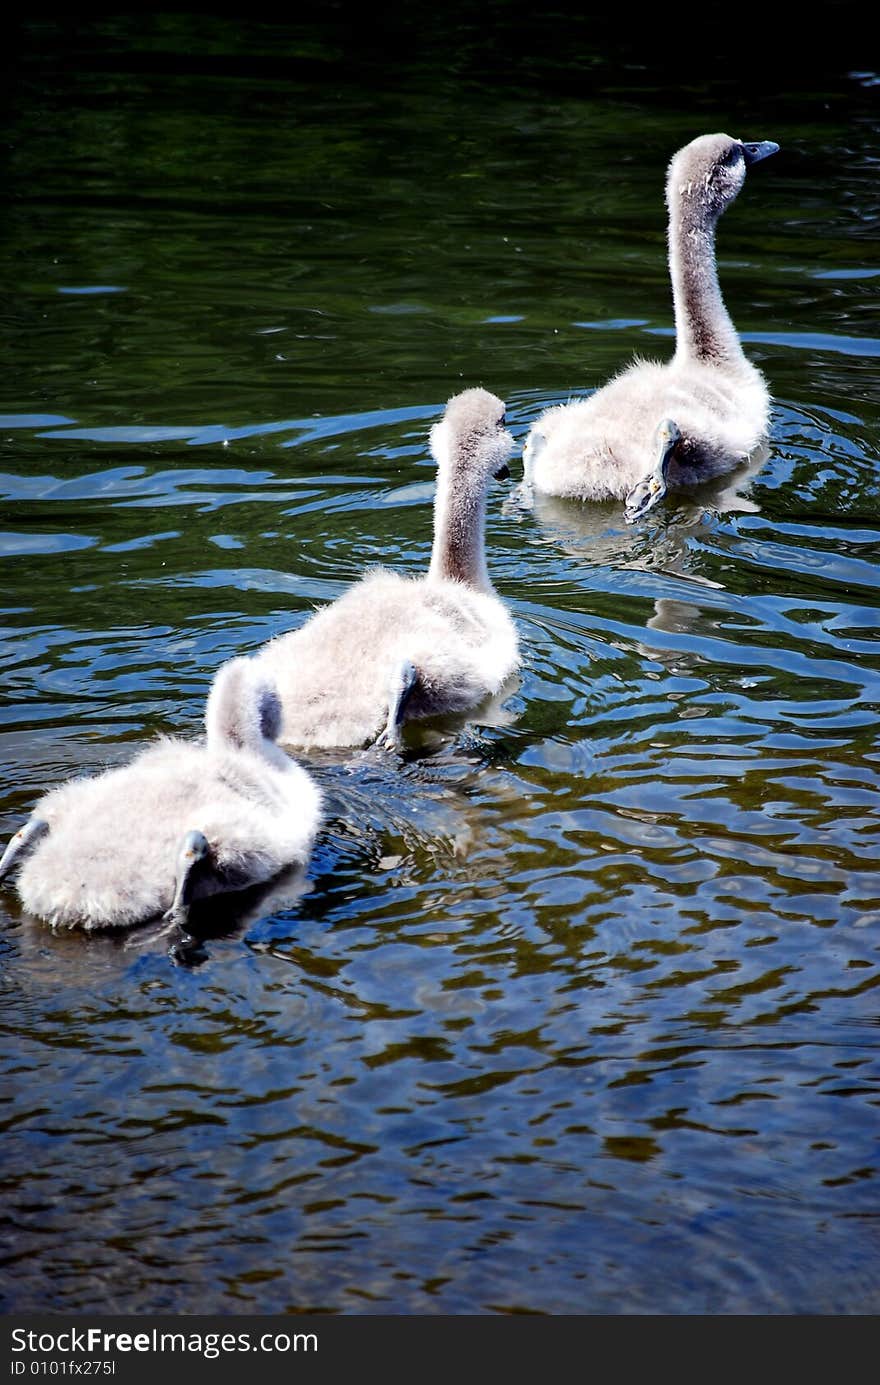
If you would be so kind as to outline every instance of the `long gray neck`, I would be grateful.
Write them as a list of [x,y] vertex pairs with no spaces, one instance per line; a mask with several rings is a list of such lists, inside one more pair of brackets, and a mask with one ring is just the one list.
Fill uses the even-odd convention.
[[675,195],[669,219],[669,262],[672,285],[676,335],[676,359],[735,363],[745,358],[736,330],[724,304],[718,281],[715,253],[716,219],[696,200]]
[[460,482],[455,486],[445,474],[438,474],[434,513],[434,540],[428,578],[457,580],[479,590],[492,591],[485,560],[485,492],[475,493]]

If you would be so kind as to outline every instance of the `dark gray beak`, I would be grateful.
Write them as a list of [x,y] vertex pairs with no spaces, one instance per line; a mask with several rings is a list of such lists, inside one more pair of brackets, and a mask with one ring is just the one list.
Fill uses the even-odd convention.
[[510,478],[510,471],[507,463],[503,463],[493,474],[496,480],[506,480]]
[[772,141],[763,141],[752,143],[743,143],[742,146],[745,163],[749,166],[779,152],[780,145]]
[[49,824],[43,819],[31,818],[10,840],[0,859],[0,880],[4,879],[34,848],[41,838],[49,832]]

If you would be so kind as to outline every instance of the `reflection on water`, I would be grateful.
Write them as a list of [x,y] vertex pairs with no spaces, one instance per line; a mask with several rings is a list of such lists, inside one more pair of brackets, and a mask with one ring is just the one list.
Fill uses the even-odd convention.
[[725,296],[776,397],[768,456],[628,527],[620,508],[491,495],[488,567],[519,623],[526,663],[503,697],[471,719],[413,732],[402,756],[330,753],[312,758],[329,817],[307,873],[204,911],[202,953],[175,967],[158,927],[120,938],[53,937],[1,893],[5,1195],[0,1219],[3,1309],[126,1312],[876,1312],[879,873],[877,283],[865,261],[876,234],[878,125],[863,81],[836,82],[817,125],[792,98],[710,83],[680,97],[609,68],[601,95],[499,83],[492,97],[414,64],[389,83],[325,83],[286,29],[222,25],[196,61],[185,20],[167,16],[148,42],[119,23],[82,29],[75,65],[58,32],[24,28],[7,126],[14,194],[0,237],[0,255],[16,288],[1,328],[17,360],[0,398],[4,696],[0,714],[3,837],[59,778],[121,762],[158,731],[197,735],[213,670],[301,621],[377,560],[414,573],[428,564],[433,470],[425,438],[447,395],[473,382],[503,393],[518,438],[547,405],[599,384],[631,356],[670,350],[661,175],[671,150],[706,127],[778,139],[777,168],[730,211],[718,241]]

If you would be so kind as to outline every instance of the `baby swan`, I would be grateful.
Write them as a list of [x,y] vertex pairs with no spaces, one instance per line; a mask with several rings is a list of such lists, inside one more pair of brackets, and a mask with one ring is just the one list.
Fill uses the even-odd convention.
[[630,523],[655,506],[668,489],[686,488],[736,467],[759,446],[767,431],[770,400],[764,377],[746,357],[720,292],[715,257],[715,235],[718,219],[740,192],[749,166],[779,150],[774,142],[745,143],[721,133],[701,136],[675,153],[667,174],[668,249],[676,332],[676,351],[667,364],[637,360],[589,398],[550,408],[537,420],[527,438],[523,453],[525,482],[540,492],[588,501],[626,499],[626,518]]
[[512,619],[490,583],[484,555],[486,500],[491,477],[505,480],[514,443],[506,427],[505,403],[482,388],[471,388],[449,399],[443,418],[431,429],[430,445],[437,467],[433,549],[428,573],[419,577],[403,576],[382,567],[373,570],[297,629],[270,642],[254,657],[259,668],[278,690],[283,710],[280,741],[302,747],[355,747],[379,740],[384,747],[399,745],[401,728],[406,720],[471,709],[499,690],[518,662],[518,638]]
[[206,707],[206,745],[168,737],[142,751],[128,764],[89,778],[75,779],[47,793],[36,805],[28,823],[13,837],[0,860],[0,879],[21,865],[16,887],[26,910],[56,927],[90,931],[135,926],[165,912],[169,922],[184,926],[192,902],[213,894],[239,890],[271,879],[287,867],[307,862],[320,817],[320,794],[310,777],[275,744],[281,714],[277,696],[255,673],[251,660],[237,658],[225,665],[215,679]]

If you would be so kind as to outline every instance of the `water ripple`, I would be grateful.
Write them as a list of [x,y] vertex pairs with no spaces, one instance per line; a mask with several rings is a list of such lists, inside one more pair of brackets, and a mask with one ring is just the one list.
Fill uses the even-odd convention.
[[4,839],[52,784],[122,762],[160,731],[197,737],[215,668],[300,623],[373,562],[421,573],[429,560],[433,479],[427,432],[451,392],[476,382],[503,393],[517,440],[546,406],[589,392],[636,353],[668,354],[671,319],[663,241],[662,170],[670,153],[718,103],[779,140],[784,153],[747,187],[718,232],[725,295],[775,396],[768,449],[751,464],[626,526],[620,505],[579,506],[492,489],[487,522],[489,571],[520,626],[524,667],[496,701],[469,718],[414,730],[400,756],[358,751],[309,756],[328,810],[309,868],[203,912],[199,964],[172,966],[158,925],[108,939],[56,935],[28,917],[4,887],[0,959],[4,1166],[0,1297],[8,1312],[107,1313],[435,1313],[855,1313],[875,1310],[880,1282],[876,1237],[880,868],[878,424],[874,279],[878,129],[864,74],[827,87],[818,124],[803,93],[695,80],[678,101],[664,73],[624,71],[590,44],[572,95],[560,63],[531,53],[512,86],[452,80],[445,65],[397,65],[392,83],[352,71],[331,89],[303,68],[303,41],[324,71],[324,31],[261,28],[233,18],[213,25],[210,54],[187,16],[169,16],[147,74],[142,40],[123,17],[113,29],[23,25],[8,114],[11,201],[0,252],[14,288],[2,324],[15,364],[0,417],[5,593],[0,648]]

